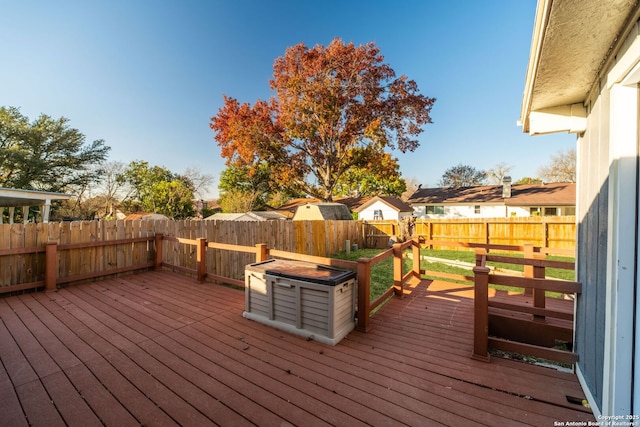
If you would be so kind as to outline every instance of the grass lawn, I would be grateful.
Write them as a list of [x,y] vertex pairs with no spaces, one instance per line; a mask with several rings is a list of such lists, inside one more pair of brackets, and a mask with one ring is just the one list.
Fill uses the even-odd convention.
[[[473,251],[436,250],[428,249],[421,249],[421,255],[425,256],[466,262],[471,263],[475,263],[475,252]],[[546,277],[574,281],[575,279],[575,273],[573,270],[569,270],[553,268],[546,268]],[[522,272],[524,269],[524,265],[498,263],[494,262],[488,262],[487,265],[499,268]],[[576,260],[570,257],[552,256],[548,256],[547,259],[552,260],[573,262]],[[522,254],[505,254],[505,255],[519,258],[523,258]]]
[[[371,271],[370,297],[372,301],[384,293],[393,283],[393,257],[391,256],[372,266]],[[349,255],[344,252],[340,252],[332,255],[332,258],[354,261],[360,258],[371,258],[385,250],[382,249],[360,249],[356,251],[351,251]],[[412,265],[411,260],[404,259],[404,272],[408,271]]]
[[[393,257],[389,257],[372,267],[370,295],[372,301],[386,291],[393,283]],[[471,264],[475,264],[475,251],[467,251],[437,250],[421,249],[421,255],[436,258],[466,262]],[[457,267],[440,262],[431,262],[422,260],[421,268],[431,271],[468,276],[474,276],[470,268]],[[370,258],[385,250],[379,249],[362,249],[355,251],[351,251],[349,255],[344,252],[335,253],[332,257],[334,258],[355,261],[359,258]],[[568,280],[575,280],[575,271],[560,269],[548,268],[546,272],[547,277]],[[520,272],[524,271],[524,266],[513,264],[505,264],[489,262],[488,265]],[[412,268],[412,260],[404,258],[404,273]],[[549,256],[548,259],[574,262],[573,258]],[[503,290],[522,290],[519,288],[513,288],[491,285],[492,288]],[[562,297],[560,293],[547,292],[548,297]],[[423,278],[429,279],[448,280],[435,276],[427,275]],[[472,283],[461,281],[453,281],[461,284],[472,286]]]

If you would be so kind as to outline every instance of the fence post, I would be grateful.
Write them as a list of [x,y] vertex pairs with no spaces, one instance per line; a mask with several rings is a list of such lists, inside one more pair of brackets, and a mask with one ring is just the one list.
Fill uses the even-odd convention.
[[548,221],[544,218],[543,219],[543,245],[541,246],[548,248],[549,246],[549,225]]
[[205,281],[206,273],[206,254],[207,240],[204,238],[196,238],[196,264],[197,278],[198,282],[202,283]]
[[56,284],[58,266],[57,247],[57,242],[48,242],[45,246],[45,291],[52,291],[56,290]]
[[489,268],[485,266],[473,266],[474,278],[474,341],[472,359],[488,362],[491,360],[488,352],[488,333],[489,327],[488,304],[488,296]]
[[488,253],[489,251],[488,246],[490,243],[490,234],[489,230],[490,230],[488,221],[486,221],[484,222],[485,234],[485,244],[487,245],[486,252]]
[[255,245],[256,249],[256,263],[262,262],[267,260],[267,254],[268,252],[267,248],[267,244],[263,243]]
[[154,270],[158,271],[162,268],[163,260],[163,233],[155,233],[155,261]]
[[358,287],[357,310],[357,330],[364,332],[368,332],[370,329],[370,272],[371,267],[369,258],[359,258],[357,261],[357,277]]

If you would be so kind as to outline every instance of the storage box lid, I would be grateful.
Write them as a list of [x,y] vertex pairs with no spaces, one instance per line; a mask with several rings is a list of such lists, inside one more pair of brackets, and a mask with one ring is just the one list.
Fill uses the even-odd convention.
[[263,262],[246,265],[246,270],[262,273],[275,276],[294,279],[319,284],[331,286],[335,286],[345,281],[356,277],[355,272],[333,268],[333,267],[310,263],[297,261],[279,260],[272,259]]

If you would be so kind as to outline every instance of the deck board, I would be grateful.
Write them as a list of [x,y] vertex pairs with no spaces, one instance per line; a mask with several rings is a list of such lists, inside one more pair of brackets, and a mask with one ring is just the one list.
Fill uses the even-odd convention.
[[36,293],[0,298],[0,408],[7,425],[107,425],[111,426],[168,425],[201,426],[214,425],[302,425],[307,426],[410,425],[553,425],[554,421],[593,420],[593,415],[581,406],[568,402],[566,396],[585,398],[574,374],[495,357],[489,364],[471,359],[473,301],[468,287],[426,280],[407,289],[405,299],[394,298],[372,318],[369,333],[354,331],[334,347],[283,332],[242,317],[244,292],[210,283],[201,284],[181,274],[164,271],[124,276],[78,285],[48,293]]

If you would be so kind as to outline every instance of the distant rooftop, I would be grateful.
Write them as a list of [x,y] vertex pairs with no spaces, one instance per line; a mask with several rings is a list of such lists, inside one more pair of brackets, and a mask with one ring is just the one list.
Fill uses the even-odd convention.
[[414,204],[429,204],[452,203],[460,204],[471,203],[503,203],[508,206],[535,206],[540,205],[571,206],[576,204],[576,183],[549,183],[545,184],[520,184],[511,186],[511,197],[503,198],[503,185],[465,187],[457,188],[420,188],[409,198],[408,202]]

